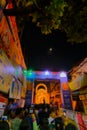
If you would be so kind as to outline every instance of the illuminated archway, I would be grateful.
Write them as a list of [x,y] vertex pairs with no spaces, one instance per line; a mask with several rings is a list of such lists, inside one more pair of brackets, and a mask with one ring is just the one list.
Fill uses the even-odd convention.
[[36,87],[36,94],[37,92],[39,88],[39,87],[43,86],[43,87],[47,92],[47,86],[43,83],[39,83]]
[[44,103],[44,100],[46,104],[47,102],[49,105],[50,100],[49,99],[49,95],[47,91],[47,86],[45,84],[41,83],[40,83],[36,86],[36,90],[35,93],[36,91],[35,100],[35,104],[39,104]]

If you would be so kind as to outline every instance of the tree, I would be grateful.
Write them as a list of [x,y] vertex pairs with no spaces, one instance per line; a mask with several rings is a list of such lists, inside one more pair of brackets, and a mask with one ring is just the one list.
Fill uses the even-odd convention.
[[16,15],[17,17],[17,21],[19,28],[19,30],[23,31],[23,28],[20,28],[20,24],[21,25],[22,25],[21,27],[23,27],[25,21],[28,20],[29,20],[30,17],[32,17],[32,22],[35,22],[37,26],[41,28],[41,32],[44,34],[47,34],[52,33],[52,30],[60,29],[61,31],[65,31],[69,42],[72,43],[78,43],[87,42],[87,6],[87,0],[51,0],[13,0],[13,2],[14,8],[12,9],[6,10],[8,9],[4,9],[4,14],[7,15]]
[[[13,0],[15,1],[14,4],[15,5],[13,9],[9,9],[9,10],[4,9],[4,14],[7,15],[19,15],[17,14],[24,15],[24,18],[27,19],[25,15],[26,13],[29,18],[29,16],[32,17],[32,22],[36,22],[36,25],[41,28],[41,32],[45,34],[51,33],[52,31],[52,29],[58,29],[61,22],[60,17],[64,16],[63,15],[65,5],[66,7],[66,2],[65,4],[64,0],[23,0],[25,1],[21,0]],[[20,20],[18,21],[21,22],[23,21],[23,16],[22,16]],[[55,16],[56,13],[56,18]]]
[[[51,33],[53,29],[58,29],[61,22],[60,17],[64,16],[63,15],[65,5],[66,7],[66,2],[65,4],[64,0],[13,0],[13,2],[14,8],[12,9],[4,9],[4,14],[7,15],[18,15],[18,20],[19,26],[25,19],[27,20],[28,18],[26,17],[32,17],[32,22],[35,22],[37,26],[41,28],[41,32],[45,34],[47,34]],[[22,18],[21,16],[22,14]]]
[[74,1],[76,0],[69,1],[71,0],[67,0],[67,3],[68,5],[65,11],[61,21],[61,25],[60,29],[66,32],[67,38],[68,36],[68,41],[72,43],[80,43],[87,42],[87,1],[85,0],[78,0]]

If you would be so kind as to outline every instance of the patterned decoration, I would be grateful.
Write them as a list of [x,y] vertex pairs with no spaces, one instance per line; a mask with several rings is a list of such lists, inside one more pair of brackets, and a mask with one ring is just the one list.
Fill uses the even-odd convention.
[[35,96],[34,94],[35,100],[34,98],[34,103],[39,104],[39,103],[44,104],[42,103],[52,104],[53,107],[57,107],[61,105],[61,97],[60,88],[61,90],[60,86],[61,88],[60,81],[58,80],[54,81],[56,80],[50,81],[49,79],[48,81],[44,80],[46,81],[42,80],[40,81],[36,80],[34,84],[35,86],[34,85],[34,90]]
[[[22,52],[20,43],[18,35],[18,31],[16,22],[16,18],[13,16],[14,17],[9,16],[8,18],[9,24],[8,23],[5,17],[6,16],[3,16],[1,21],[0,22],[0,48],[3,48],[9,58],[10,58],[15,62],[20,65],[24,68],[26,68],[25,61],[24,63],[24,58]],[[6,7],[9,8],[13,7],[12,6],[12,4],[10,4]]]

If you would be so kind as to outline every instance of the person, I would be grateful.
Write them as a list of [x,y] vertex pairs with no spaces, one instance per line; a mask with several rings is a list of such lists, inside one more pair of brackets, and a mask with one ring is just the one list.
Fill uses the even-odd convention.
[[41,110],[40,109],[38,113],[39,125],[43,125],[43,120],[49,117],[49,113],[47,107],[43,107]]
[[16,110],[10,110],[10,117],[8,118],[13,119],[16,117],[16,113],[15,115]]
[[31,117],[32,115],[33,126],[33,130],[38,130],[38,126],[35,115],[33,112],[32,114]]
[[39,130],[50,130],[49,123],[47,118],[45,118],[42,120],[42,124],[39,128],[41,129]]
[[53,110],[50,114],[48,119],[49,125],[50,130],[53,130],[55,127],[55,120],[56,114]]
[[26,120],[22,120],[21,124],[20,122],[19,130],[31,130],[29,123],[30,124],[28,120],[24,119]]
[[55,129],[58,130],[64,130],[64,123],[62,117],[56,117],[55,120]]
[[9,125],[7,122],[8,121],[0,121],[0,130],[10,130]]
[[58,130],[64,130],[64,121],[62,113],[58,110],[54,111],[56,112],[55,123],[55,129]]
[[21,122],[22,121],[22,117],[23,113],[22,115],[22,109],[21,108],[17,108],[15,113],[16,115],[16,117],[15,118],[10,120],[10,124],[11,130],[18,130]]
[[69,123],[65,128],[65,130],[77,130],[76,126],[71,123]]
[[32,114],[28,112],[26,112],[26,117],[25,115],[24,120],[28,121],[30,126],[29,125],[30,129],[31,130],[33,130],[33,125]]

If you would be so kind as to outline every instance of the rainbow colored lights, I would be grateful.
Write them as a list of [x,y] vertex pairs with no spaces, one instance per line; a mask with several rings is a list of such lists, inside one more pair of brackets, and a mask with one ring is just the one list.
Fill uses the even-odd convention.
[[62,79],[67,78],[67,76],[66,72],[62,71],[63,72],[54,72],[46,70],[47,71],[38,71],[28,70],[24,70],[23,73],[27,80],[28,79],[57,79],[64,78]]

